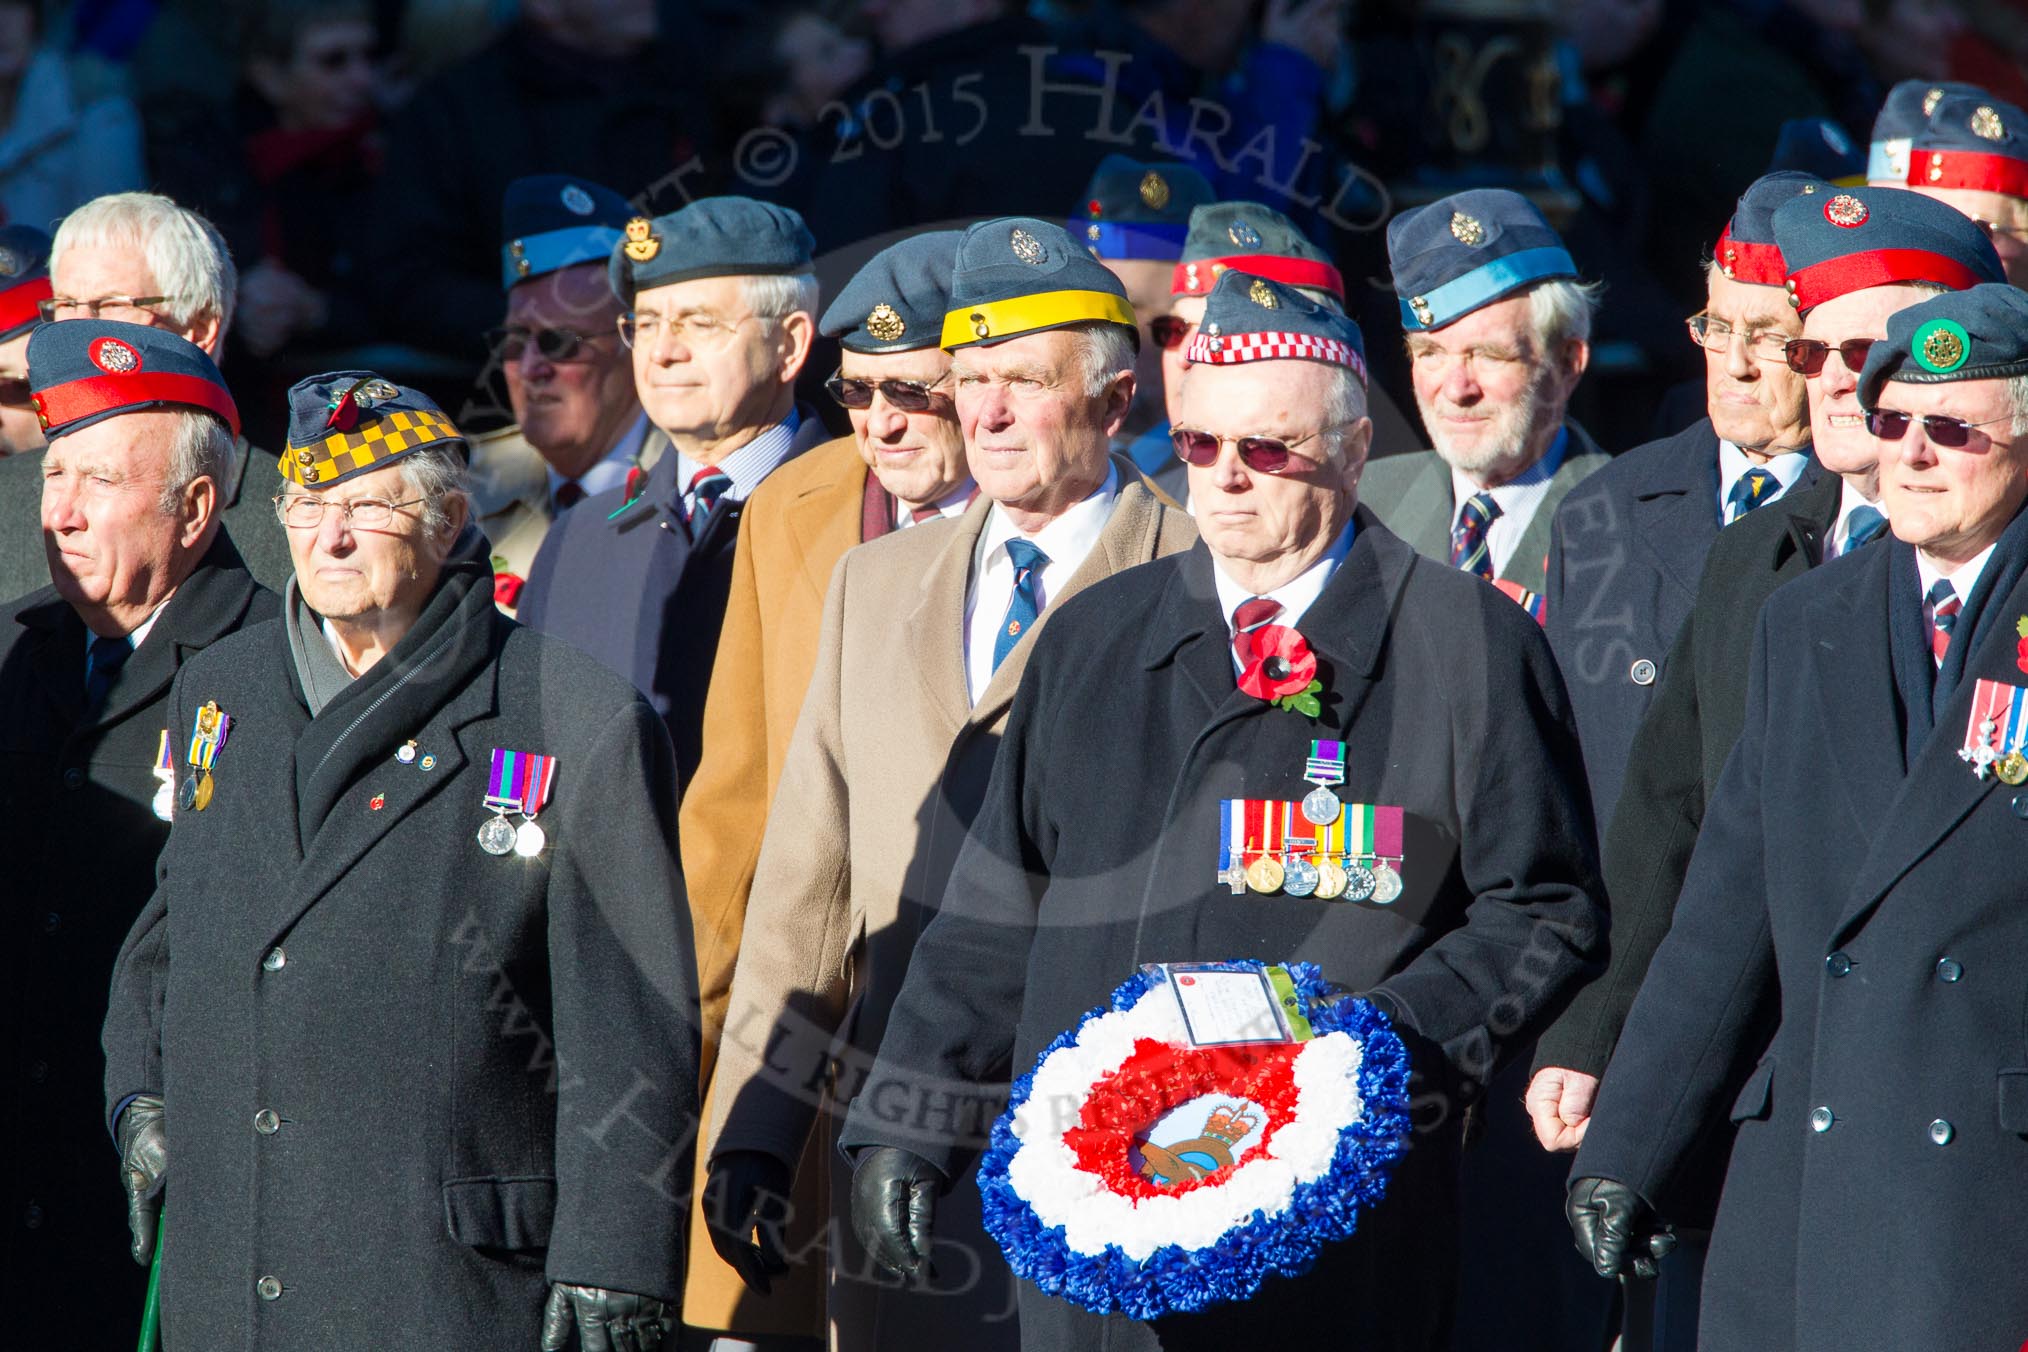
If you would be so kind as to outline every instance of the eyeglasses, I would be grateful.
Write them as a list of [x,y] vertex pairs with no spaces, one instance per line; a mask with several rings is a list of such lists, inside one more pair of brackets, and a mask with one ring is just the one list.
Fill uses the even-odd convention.
[[1285,473],[1292,458],[1292,447],[1303,444],[1342,424],[1333,424],[1295,439],[1287,440],[1263,436],[1225,437],[1206,431],[1184,427],[1172,427],[1170,437],[1177,455],[1189,465],[1202,468],[1215,464],[1225,444],[1234,444],[1241,462],[1248,468],[1260,473],[1275,475]]
[[669,329],[687,346],[703,350],[721,350],[729,346],[739,328],[750,320],[766,321],[751,315],[729,320],[703,313],[692,313],[673,320],[661,314],[628,312],[618,317],[617,326],[623,343],[629,348],[650,347]]
[[[1926,415],[1920,418],[1926,440],[1939,447],[1956,449],[1967,445],[1972,428],[2012,421],[2012,416],[1974,422],[1944,415]],[[1866,425],[1870,434],[1881,440],[1900,440],[1917,419],[1909,413],[1887,409],[1876,409],[1865,412]]]
[[1993,242],[1998,245],[2000,236],[2006,236],[2015,242],[2028,241],[2028,227],[2003,225],[1972,216],[1973,223],[1980,227]]
[[82,315],[66,315],[67,318],[86,317],[98,319],[104,309],[126,309],[147,310],[154,306],[172,303],[174,298],[167,296],[141,296],[108,295],[89,299],[54,296],[38,301],[38,310],[43,321],[57,320],[59,310],[79,311]]
[[277,517],[286,528],[309,529],[319,526],[328,508],[343,512],[346,528],[363,531],[380,531],[392,526],[397,509],[424,502],[422,498],[394,502],[377,498],[363,498],[343,502],[306,494],[284,494],[274,497]]
[[[1737,332],[1729,322],[1700,313],[1689,317],[1685,322],[1694,343],[1710,352],[1721,355],[1728,353]],[[1787,338],[1777,333],[1762,331],[1744,335],[1747,355],[1758,360],[1784,361]]]
[[1807,377],[1816,377],[1822,372],[1830,352],[1835,348],[1849,371],[1857,375],[1862,369],[1872,346],[1878,340],[1870,338],[1850,339],[1834,345],[1822,341],[1797,338],[1787,342],[1784,358],[1790,369]]
[[1167,350],[1176,348],[1184,343],[1193,325],[1175,316],[1161,316],[1150,320],[1148,326],[1151,337],[1158,347]]
[[31,382],[27,379],[19,377],[0,377],[0,406],[13,407],[32,407],[33,403]]
[[534,329],[518,324],[488,330],[486,337],[489,346],[505,362],[517,362],[521,360],[528,345],[532,340],[542,358],[555,363],[589,360],[591,354],[582,352],[583,346],[604,335],[580,333],[569,329],[553,328]]
[[913,413],[927,411],[937,402],[935,389],[943,380],[928,383],[895,379],[875,381],[843,377],[840,371],[826,381],[825,389],[840,406],[854,410],[869,409],[876,389],[892,407],[902,412]]

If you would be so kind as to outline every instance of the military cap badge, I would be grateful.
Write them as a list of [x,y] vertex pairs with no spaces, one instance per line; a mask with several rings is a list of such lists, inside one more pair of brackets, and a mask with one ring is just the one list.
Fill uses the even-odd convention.
[[1010,248],[1016,257],[1025,264],[1039,265],[1045,261],[1046,253],[1042,244],[1031,233],[1016,227],[1010,234],[1009,239]]
[[1228,228],[1228,237],[1232,243],[1240,247],[1249,249],[1258,248],[1262,242],[1261,237],[1253,227],[1244,221],[1238,221]]
[[1471,215],[1461,212],[1454,212],[1449,224],[1452,235],[1461,243],[1473,248],[1483,243],[1486,237],[1484,227],[1480,221]]
[[1911,353],[1926,370],[1940,374],[1954,370],[1965,362],[1969,352],[1969,336],[1962,326],[1948,319],[1937,319],[1924,324],[1911,337]]
[[23,269],[20,257],[13,251],[4,247],[0,247],[0,276],[11,277],[18,275]]
[[1845,228],[1854,228],[1862,224],[1868,219],[1869,211],[1862,201],[1849,194],[1840,194],[1827,200],[1823,209],[1824,216],[1829,223]]
[[1945,95],[1945,90],[1940,87],[1932,87],[1925,95],[1921,105],[1923,116],[1927,117],[1933,114],[1935,109]]
[[577,184],[568,184],[563,189],[560,196],[563,206],[577,216],[589,216],[595,209],[595,203],[588,193]]
[[1264,308],[1274,309],[1279,307],[1279,302],[1265,282],[1256,278],[1250,287],[1249,298],[1252,302]]
[[1171,190],[1165,179],[1157,171],[1150,170],[1142,178],[1139,185],[1139,194],[1144,203],[1152,210],[1161,211],[1167,206],[1171,199]]
[[111,374],[126,374],[139,370],[143,364],[139,354],[133,347],[118,339],[108,337],[95,340],[86,351],[90,361],[101,369]]
[[638,216],[629,220],[625,227],[625,241],[622,246],[624,254],[629,260],[638,263],[645,263],[657,257],[661,249],[661,241],[652,231],[652,222],[647,218]]
[[906,323],[898,312],[888,304],[883,302],[876,305],[869,313],[865,322],[865,326],[870,336],[882,342],[890,342],[903,336],[906,330]]
[[2004,123],[1995,110],[1989,106],[1980,106],[1973,114],[1969,122],[1969,129],[1980,138],[1992,141],[2003,140],[2006,134]]

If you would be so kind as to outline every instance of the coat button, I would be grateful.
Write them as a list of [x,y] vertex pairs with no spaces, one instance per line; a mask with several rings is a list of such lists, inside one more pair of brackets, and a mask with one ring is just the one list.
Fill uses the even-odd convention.
[[2014,796],[2011,802],[2012,811],[2019,818],[2028,819],[2028,793]]
[[254,1115],[254,1127],[257,1132],[264,1135],[272,1135],[279,1131],[281,1120],[273,1110],[261,1109]]
[[1962,964],[1955,960],[1947,957],[1939,960],[1935,967],[1935,974],[1938,980],[1947,983],[1954,983],[1960,980],[1963,974]]
[[1635,661],[1630,668],[1630,678],[1636,685],[1645,686],[1651,685],[1656,677],[1657,669],[1653,660],[1642,658]]
[[1854,965],[1849,956],[1840,951],[1831,953],[1826,960],[1826,967],[1829,974],[1832,978],[1841,978],[1849,974]]
[[281,970],[286,964],[286,955],[284,950],[279,946],[268,951],[262,961],[262,968],[269,972],[275,972]]
[[1827,1107],[1820,1106],[1814,1109],[1810,1115],[1810,1124],[1812,1131],[1821,1134],[1830,1130],[1835,1120],[1833,1112]]
[[85,773],[82,768],[74,766],[65,770],[62,776],[62,782],[67,789],[74,790],[80,789],[84,786],[86,779]]
[[1954,1136],[1954,1129],[1951,1123],[1943,1119],[1936,1119],[1929,1126],[1929,1136],[1933,1143],[1939,1146],[1949,1145]]
[[273,1301],[279,1299],[283,1291],[283,1286],[279,1279],[271,1275],[265,1275],[258,1279],[256,1286],[257,1293],[262,1300]]

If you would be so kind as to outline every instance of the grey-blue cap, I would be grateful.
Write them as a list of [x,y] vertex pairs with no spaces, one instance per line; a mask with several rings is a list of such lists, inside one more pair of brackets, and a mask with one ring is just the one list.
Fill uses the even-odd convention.
[[1508,189],[1472,189],[1400,213],[1387,226],[1387,246],[1404,330],[1411,332],[1441,328],[1468,314],[1552,278],[1576,279],[1578,271],[1559,234],[1530,200]]
[[952,277],[962,231],[930,231],[906,238],[881,251],[860,268],[825,311],[819,325],[822,335],[837,338],[846,350],[872,355],[940,347],[945,314],[949,311]]
[[1929,298],[1888,316],[1886,338],[1872,344],[1862,371],[1858,394],[1863,408],[1876,408],[1886,382],[1928,383],[2011,378],[2028,373],[2028,293],[2007,283],[1986,283]]
[[637,290],[709,277],[806,273],[811,271],[815,241],[801,215],[792,209],[742,196],[729,195],[702,199],[672,213],[652,218],[636,217],[625,223],[624,237],[611,253],[608,275],[612,290],[623,303],[631,305]]

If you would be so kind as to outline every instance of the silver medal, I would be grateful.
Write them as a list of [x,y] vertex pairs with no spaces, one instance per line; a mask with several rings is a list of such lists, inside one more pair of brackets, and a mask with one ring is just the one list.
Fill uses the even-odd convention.
[[539,854],[546,842],[545,834],[532,818],[523,822],[513,833],[513,849],[516,854],[525,858],[531,858]]
[[1363,864],[1347,860],[1347,883],[1342,895],[1344,900],[1356,902],[1369,900],[1373,897],[1378,881],[1372,869]]
[[1376,904],[1387,905],[1398,899],[1403,892],[1403,882],[1398,872],[1385,861],[1379,861],[1373,867],[1374,886],[1372,899]]
[[515,848],[517,841],[517,831],[503,816],[497,816],[485,822],[476,834],[480,847],[487,853],[498,856],[507,854]]
[[1328,825],[1337,819],[1343,809],[1340,801],[1328,786],[1320,786],[1307,793],[1301,803],[1301,810],[1305,819],[1315,825]]
[[1283,889],[1290,896],[1305,897],[1314,894],[1319,884],[1321,874],[1316,864],[1307,857],[1297,856],[1286,861]]
[[198,790],[198,778],[193,775],[183,780],[177,791],[177,800],[178,809],[186,812],[195,810]]

